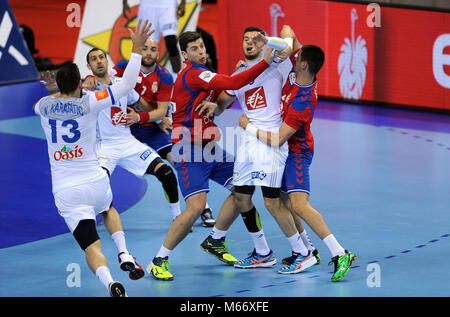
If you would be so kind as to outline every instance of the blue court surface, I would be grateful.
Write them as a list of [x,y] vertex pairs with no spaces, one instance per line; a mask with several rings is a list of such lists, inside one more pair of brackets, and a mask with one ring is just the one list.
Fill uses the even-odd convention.
[[[130,297],[415,297],[446,297],[450,295],[450,119],[448,115],[324,101],[320,100],[312,126],[316,148],[311,170],[311,203],[323,216],[341,245],[357,254],[358,258],[345,278],[336,284],[329,281],[334,267],[327,265],[331,256],[324,243],[306,226],[312,241],[320,253],[323,262],[299,274],[283,275],[277,273],[282,258],[290,255],[290,244],[264,206],[261,192],[257,189],[253,200],[260,213],[267,240],[280,262],[273,268],[242,270],[225,265],[200,249],[200,244],[211,231],[197,221],[193,231],[171,254],[173,282],[157,281],[148,276],[134,282],[119,268],[116,249],[104,226],[99,221],[98,230],[113,278],[123,283]],[[0,177],[2,185],[0,200],[0,257],[2,261],[0,268],[0,297],[108,297],[107,291],[87,266],[82,252],[54,206],[46,144],[38,117],[29,113],[18,116],[2,117],[0,123]],[[115,205],[121,214],[129,251],[145,269],[159,249],[172,222],[170,209],[156,177],[138,178],[118,167],[111,179]],[[227,234],[229,248],[235,257],[244,258],[253,248],[252,240],[239,216]],[[212,181],[208,201],[216,217],[222,203],[229,192]],[[231,109],[216,119],[222,128],[236,125],[241,110]]]

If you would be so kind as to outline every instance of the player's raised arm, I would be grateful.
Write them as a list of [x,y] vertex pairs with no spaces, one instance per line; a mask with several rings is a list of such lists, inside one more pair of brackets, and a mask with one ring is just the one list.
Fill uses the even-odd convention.
[[249,69],[239,73],[232,76],[221,74],[213,74],[209,73],[214,77],[210,80],[208,89],[222,90],[226,89],[231,90],[237,90],[243,87],[251,82],[269,67],[273,60],[272,49],[268,48],[265,53],[264,58],[258,63]]
[[141,53],[144,48],[145,42],[155,30],[151,30],[151,24],[146,21],[142,27],[140,19],[134,32],[130,28],[131,39],[133,44],[131,56],[120,82],[115,83],[111,86],[101,91],[96,92],[95,96],[98,103],[105,103],[110,105],[110,100],[114,105],[115,101],[125,96],[135,87],[138,77],[140,69],[142,57]]

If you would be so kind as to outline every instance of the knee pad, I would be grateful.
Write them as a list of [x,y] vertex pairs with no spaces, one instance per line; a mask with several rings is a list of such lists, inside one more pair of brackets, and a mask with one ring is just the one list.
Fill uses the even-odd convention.
[[77,226],[73,233],[74,236],[83,251],[89,246],[93,243],[100,239],[99,238],[96,228],[95,220],[91,219],[86,219],[80,221]]
[[178,192],[178,183],[177,178],[171,167],[165,164],[158,168],[158,169],[154,174],[161,183],[165,193],[167,200],[171,203],[175,203],[179,201]]
[[167,50],[168,51],[170,56],[174,56],[179,55],[179,53],[177,45],[177,39],[175,35],[169,35],[165,37],[164,37]]
[[253,208],[246,212],[242,213],[241,214],[242,217],[245,225],[247,229],[250,233],[253,233],[258,232],[262,230],[262,226],[259,214],[254,206]]
[[274,199],[275,198],[279,198],[280,196],[281,188],[277,188],[271,187],[262,186],[261,188],[263,197],[268,198]]
[[161,158],[157,157],[150,163],[146,171],[146,175],[147,174],[155,175],[154,171],[156,166],[160,163],[164,163]]
[[154,174],[158,179],[161,182],[173,177],[175,178],[175,174],[173,172],[172,168],[171,168],[166,164],[162,165]]

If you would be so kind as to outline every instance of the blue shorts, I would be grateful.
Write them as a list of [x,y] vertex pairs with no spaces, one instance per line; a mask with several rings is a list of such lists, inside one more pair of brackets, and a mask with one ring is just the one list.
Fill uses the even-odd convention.
[[289,152],[284,172],[281,189],[283,193],[304,192],[310,194],[310,183],[309,168],[312,161],[313,156],[314,152],[308,153],[298,153],[290,151]]
[[213,154],[214,158],[208,157],[202,157],[201,153],[205,151],[204,147],[189,145],[191,152],[187,153],[175,145],[174,145],[172,154],[174,159],[175,168],[177,172],[179,186],[184,199],[201,192],[209,192],[209,181],[210,179],[227,188],[231,188],[231,182],[233,177],[234,157],[216,145],[212,151],[206,150]]
[[156,151],[161,157],[166,158],[160,153],[162,150],[170,151],[172,144],[170,141],[171,136],[166,134],[157,126],[149,126],[145,127],[134,125],[133,124],[130,128],[132,134],[135,138],[141,142],[146,144]]

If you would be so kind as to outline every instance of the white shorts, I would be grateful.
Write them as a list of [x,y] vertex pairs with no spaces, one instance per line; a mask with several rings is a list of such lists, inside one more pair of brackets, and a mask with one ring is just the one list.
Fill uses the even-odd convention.
[[142,18],[142,21],[149,20],[152,24],[152,29],[156,31],[149,37],[158,43],[160,39],[162,33],[164,37],[170,35],[177,35],[178,31],[177,6],[177,1],[171,0],[163,0],[169,4],[165,5],[151,4],[155,1],[141,1],[139,8],[138,15],[138,20]]
[[71,232],[75,230],[80,220],[91,219],[95,220],[97,215],[102,212],[109,210],[113,197],[109,181],[109,179],[105,172],[105,177],[100,180],[95,182],[82,184],[63,189],[55,193],[54,196],[55,203],[59,213],[64,219]]
[[240,128],[240,135],[236,158],[234,165],[233,182],[233,186],[262,186],[280,188],[286,161],[288,154],[288,144],[286,143],[282,146],[278,148],[272,147],[260,141],[255,137]]
[[102,141],[97,144],[97,155],[100,166],[101,166],[107,169],[111,176],[117,164],[118,165],[137,176],[142,176],[145,174],[148,167],[153,160],[161,157],[152,148],[140,142],[132,136],[119,142],[115,141]]

